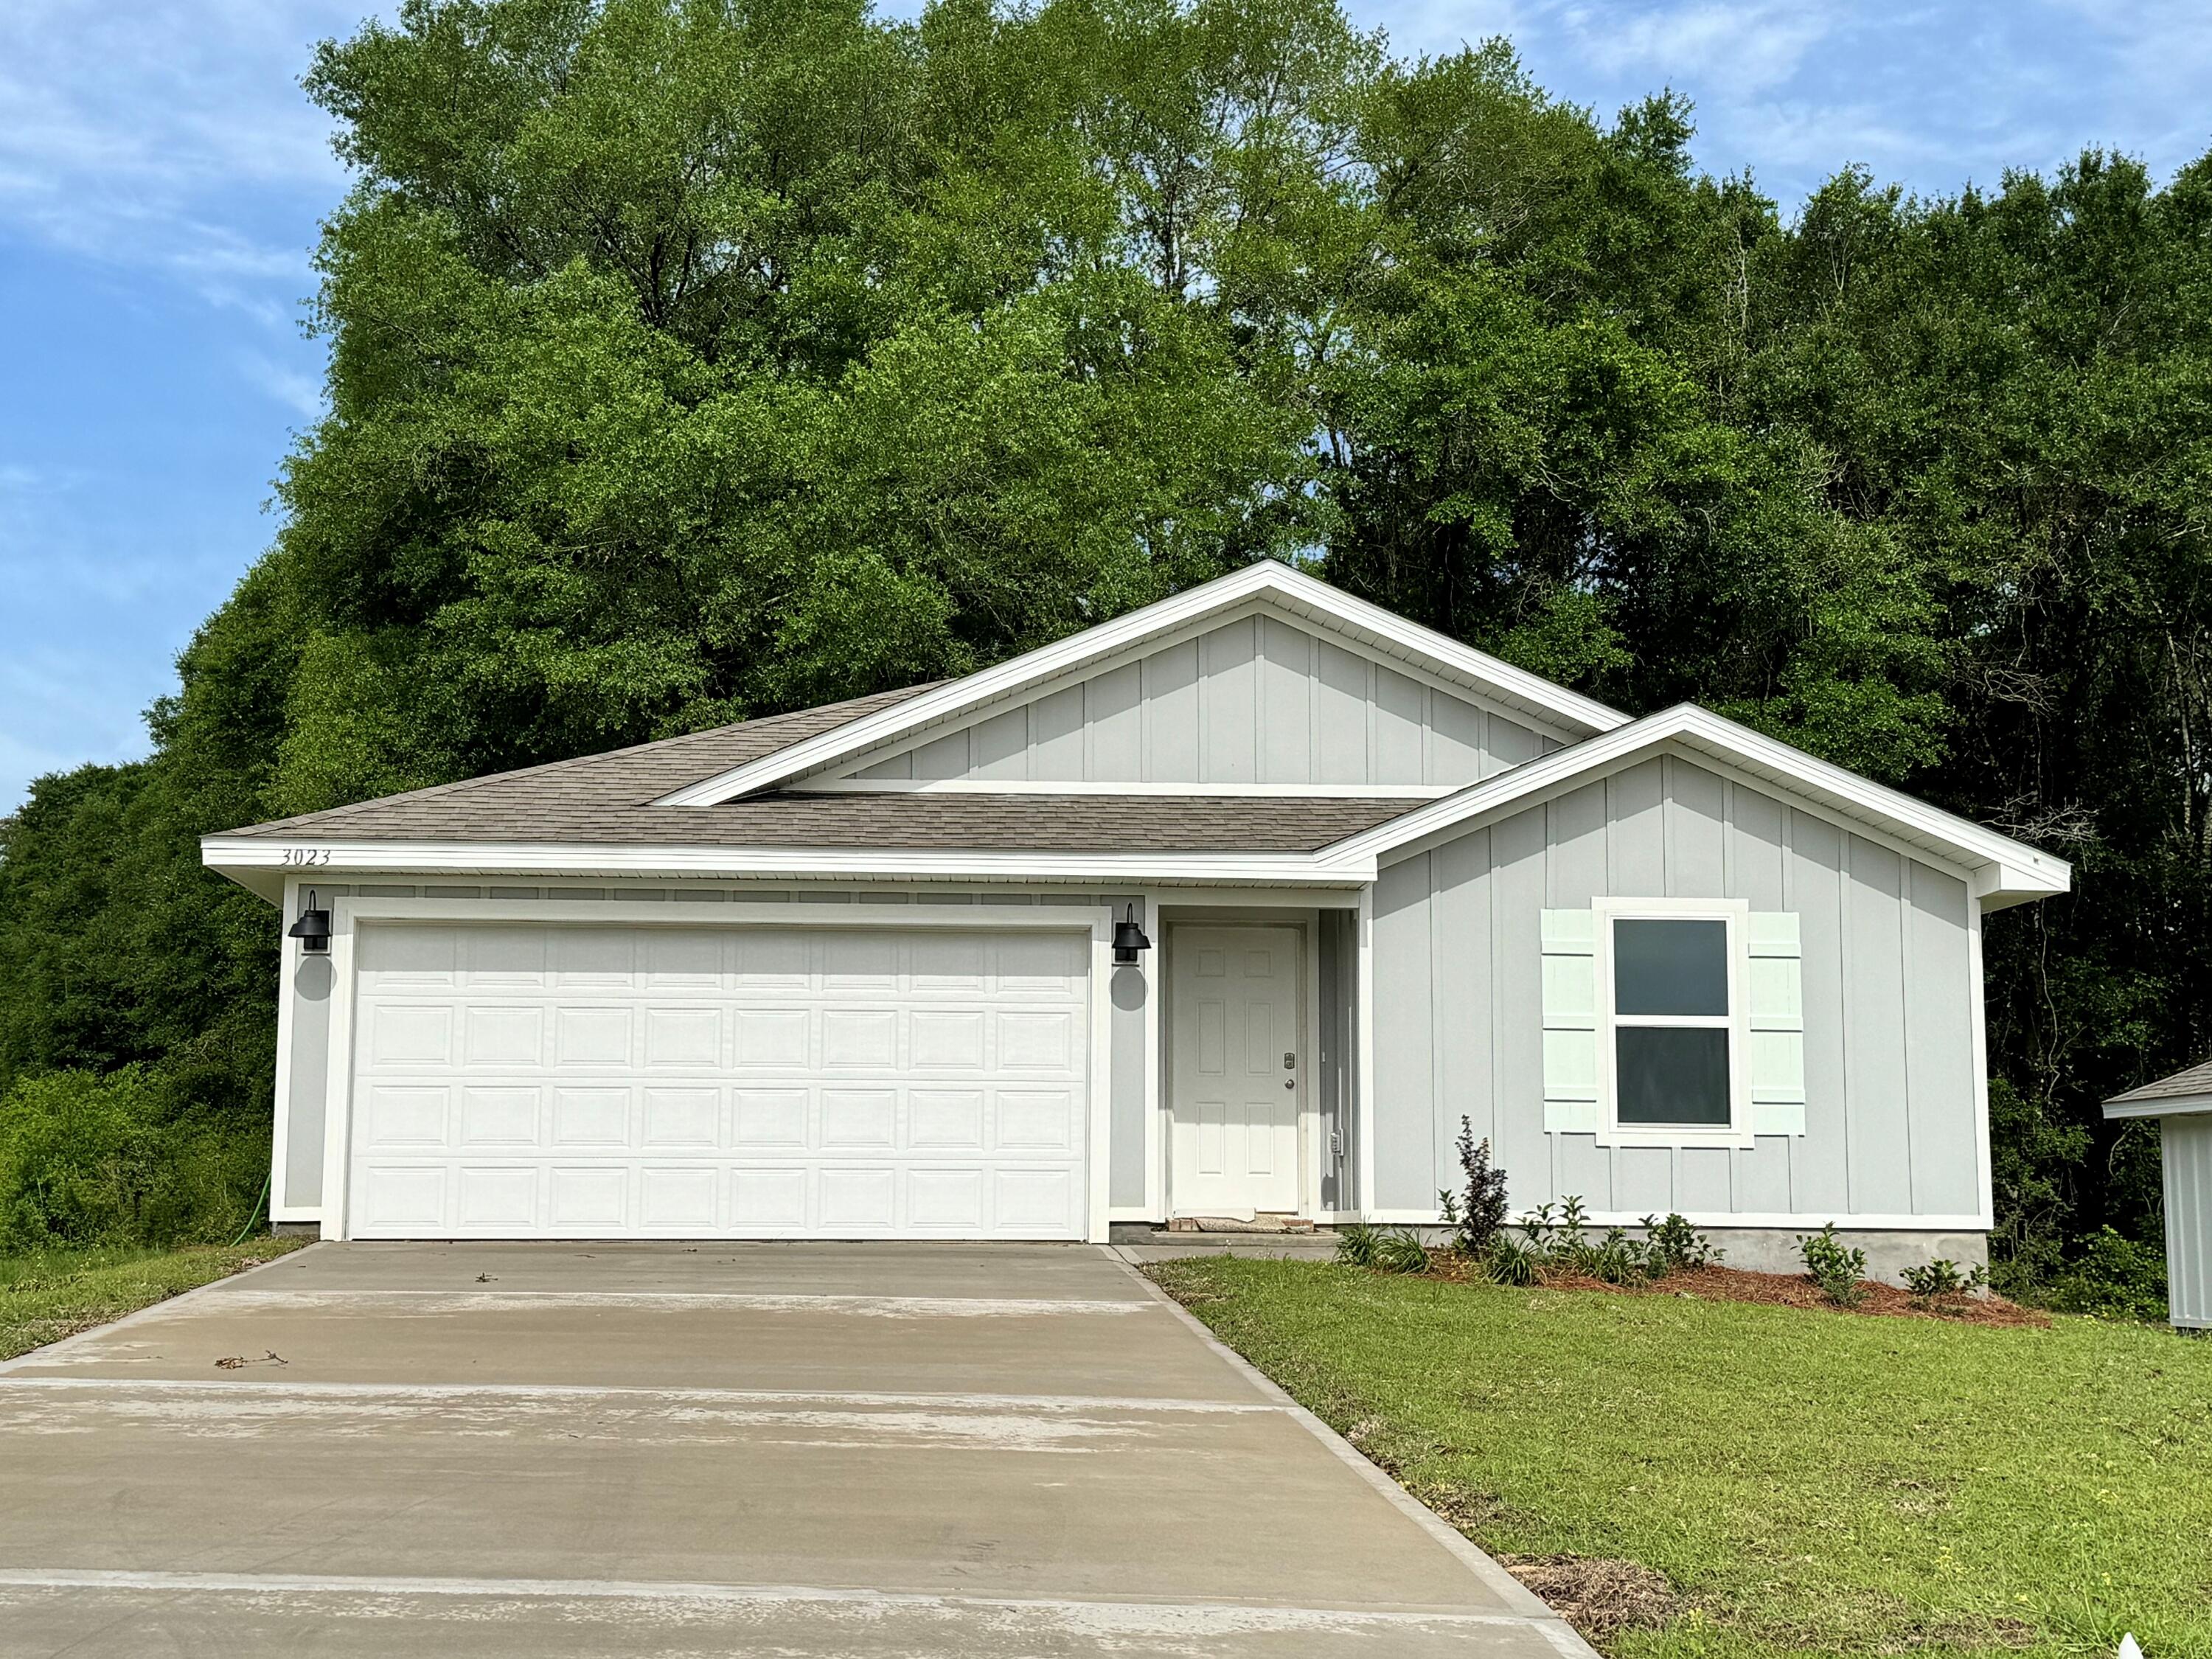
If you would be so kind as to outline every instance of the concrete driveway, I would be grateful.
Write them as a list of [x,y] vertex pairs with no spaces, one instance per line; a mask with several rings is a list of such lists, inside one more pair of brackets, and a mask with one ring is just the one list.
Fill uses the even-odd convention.
[[1229,1354],[1113,1255],[1089,1246],[324,1244],[0,1368],[0,1656],[1000,1656],[1583,1655],[1589,1651],[1534,1599]]

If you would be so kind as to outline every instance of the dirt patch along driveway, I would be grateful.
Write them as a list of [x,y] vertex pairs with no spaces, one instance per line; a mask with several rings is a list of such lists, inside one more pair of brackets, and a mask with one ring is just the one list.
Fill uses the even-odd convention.
[[442,1655],[1544,1655],[1588,1651],[1539,1602],[1383,1482],[1108,1253],[1084,1246],[324,1245],[0,1368],[0,1656],[438,1652]]

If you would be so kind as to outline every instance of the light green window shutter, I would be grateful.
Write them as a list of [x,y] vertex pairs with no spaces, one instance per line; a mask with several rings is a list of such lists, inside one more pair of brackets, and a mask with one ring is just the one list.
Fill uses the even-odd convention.
[[1748,916],[1747,939],[1748,1066],[1754,1134],[1803,1134],[1807,1129],[1801,939],[1796,913],[1753,913]]
[[1598,1041],[1595,988],[1595,915],[1592,910],[1544,910],[1541,914],[1543,1057],[1545,1127],[1552,1132],[1594,1133],[1597,1127]]

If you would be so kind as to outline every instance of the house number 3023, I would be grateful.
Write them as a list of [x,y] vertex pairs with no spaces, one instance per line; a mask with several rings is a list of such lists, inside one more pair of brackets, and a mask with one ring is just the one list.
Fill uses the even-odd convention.
[[281,860],[283,866],[288,867],[304,867],[326,866],[331,862],[331,852],[329,848],[286,848],[282,849]]

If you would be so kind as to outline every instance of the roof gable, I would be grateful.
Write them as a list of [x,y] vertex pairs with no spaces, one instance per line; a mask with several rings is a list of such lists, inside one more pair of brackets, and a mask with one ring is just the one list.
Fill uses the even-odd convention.
[[1536,757],[1559,742],[1476,692],[1334,637],[1261,599],[1057,681],[962,720],[923,728],[842,762],[798,787],[837,791],[1099,790],[1232,794],[1389,794],[1429,799]]
[[[1319,639],[1347,659],[1376,665],[1391,678],[1371,683],[1420,689],[1421,706],[1401,710],[1417,732],[1428,732],[1437,718],[1468,729],[1452,706],[1496,715],[1507,726],[1556,743],[1571,743],[1625,724],[1626,716],[1346,594],[1285,565],[1267,561],[926,693],[907,702],[675,791],[662,799],[669,805],[707,805],[802,780],[828,781],[860,772],[958,732],[981,731],[993,719],[1061,696],[1073,688],[1221,631],[1246,618],[1268,618],[1301,639]],[[1224,783],[1264,785],[1264,763],[1255,744],[1249,766],[1227,763]],[[1407,787],[1466,781],[1398,763]],[[1382,785],[1389,768],[1369,758],[1343,787]],[[1209,763],[1194,756],[1191,778],[1163,781],[1206,786]],[[1304,777],[1288,775],[1286,784],[1309,788],[1322,784],[1309,759]],[[1263,653],[1266,631],[1258,623],[1244,635],[1255,659]],[[1022,747],[1033,742],[1040,723],[1024,716]],[[961,767],[976,769],[976,748],[970,745]],[[1010,755],[1011,721],[997,738]],[[994,776],[986,754],[978,777]],[[1476,763],[1473,776],[1495,769]]]
[[1985,911],[2069,890],[2071,866],[2058,858],[1821,760],[1703,708],[1685,704],[1648,716],[1413,810],[1325,849],[1317,861],[1357,868],[1370,860],[1386,865],[1653,756],[1672,752],[1810,808],[1858,832],[1872,834],[1906,854],[1965,875]]

